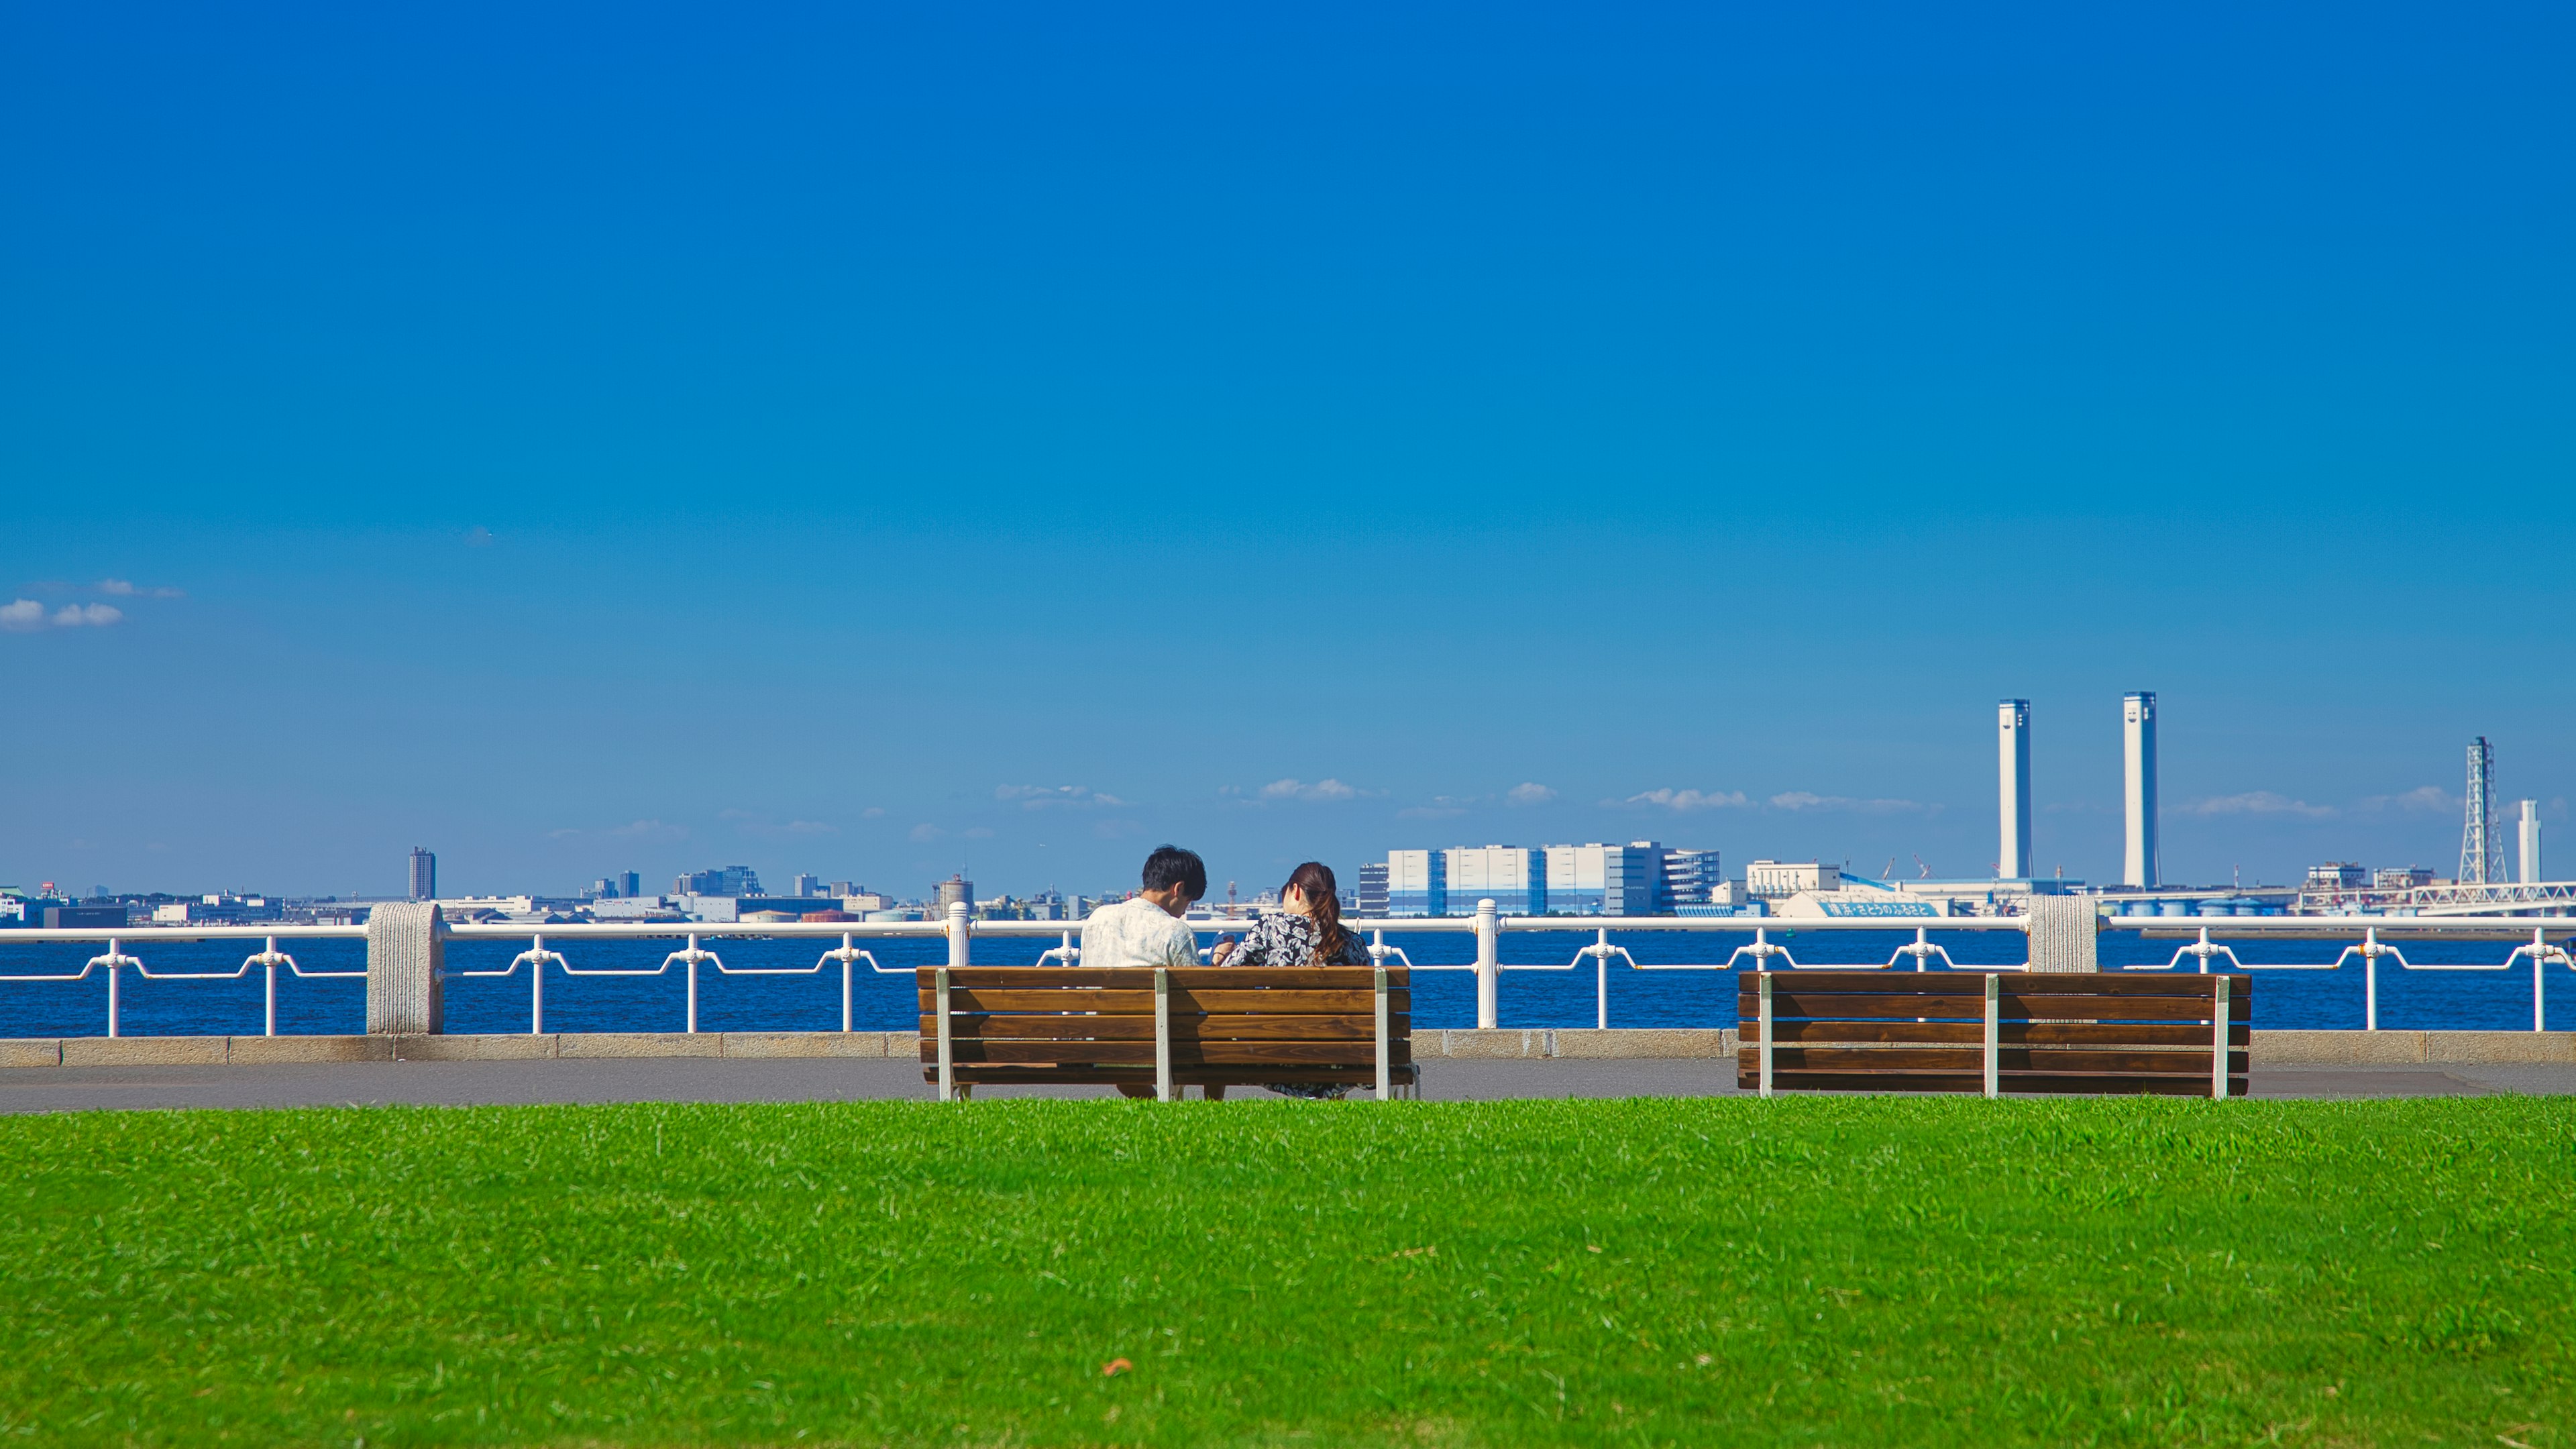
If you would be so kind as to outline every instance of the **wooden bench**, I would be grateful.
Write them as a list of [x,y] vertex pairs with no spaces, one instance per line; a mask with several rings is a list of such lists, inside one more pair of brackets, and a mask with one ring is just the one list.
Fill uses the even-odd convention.
[[2122,975],[2085,973],[1820,971],[1747,973],[1740,981],[1738,1087],[1770,1096],[1777,1090],[2084,1093],[2245,1096],[2252,1009],[2251,977],[2244,975]]
[[1418,1079],[1410,1054],[1409,973],[1404,967],[1207,968],[967,967],[918,967],[921,1057],[926,1081],[937,1084],[941,1101],[967,1096],[975,1085],[1092,1084],[1151,1087],[1159,1100],[1175,1100],[1179,1087],[1294,1083],[1375,1087],[1381,1100]]

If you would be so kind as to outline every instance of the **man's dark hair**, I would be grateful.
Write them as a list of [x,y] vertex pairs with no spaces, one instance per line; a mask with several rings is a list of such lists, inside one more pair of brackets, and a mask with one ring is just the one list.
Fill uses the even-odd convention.
[[1192,901],[1204,898],[1207,887],[1207,875],[1203,861],[1195,852],[1168,844],[1155,848],[1143,865],[1142,888],[1148,891],[1162,891],[1178,884]]

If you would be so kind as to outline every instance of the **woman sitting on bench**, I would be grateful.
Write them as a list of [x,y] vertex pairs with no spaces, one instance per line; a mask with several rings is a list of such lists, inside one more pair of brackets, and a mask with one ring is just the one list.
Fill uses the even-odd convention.
[[[1341,925],[1339,901],[1334,873],[1319,861],[1299,864],[1281,890],[1282,911],[1262,917],[1240,942],[1219,942],[1210,957],[1216,966],[1265,967],[1367,966],[1374,963],[1365,944]],[[1347,1095],[1347,1086],[1314,1084],[1270,1084],[1271,1092],[1294,1097],[1337,1100]]]

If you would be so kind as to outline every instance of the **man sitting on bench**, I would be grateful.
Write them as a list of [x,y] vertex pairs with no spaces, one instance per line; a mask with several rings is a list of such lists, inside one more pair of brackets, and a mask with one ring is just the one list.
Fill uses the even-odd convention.
[[[1194,852],[1167,844],[1154,849],[1145,862],[1138,896],[1096,910],[1083,922],[1080,964],[1087,968],[1187,968],[1199,966],[1195,934],[1182,921],[1189,908],[1206,893],[1207,877],[1202,859]],[[1118,1091],[1132,1098],[1151,1098],[1155,1092],[1150,1085],[1121,1084]],[[1204,1087],[1208,1100],[1222,1100],[1223,1086]]]

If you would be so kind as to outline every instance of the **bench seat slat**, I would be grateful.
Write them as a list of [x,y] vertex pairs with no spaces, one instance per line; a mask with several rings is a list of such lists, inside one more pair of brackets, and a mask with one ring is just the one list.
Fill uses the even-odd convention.
[[[2004,1093],[2087,1094],[2142,1094],[2208,1098],[2212,1089],[2207,1073],[2197,1076],[2025,1073],[2000,1073],[1999,1086]],[[1774,1072],[1774,1090],[1838,1091],[1867,1093],[1916,1092],[1977,1093],[1983,1091],[1983,1073],[1892,1073]],[[2248,1095],[2247,1078],[2231,1074],[2227,1095],[2237,1098]],[[1740,1073],[1738,1089],[1749,1091],[1758,1089],[1758,1077]]]
[[[1169,1046],[1173,1064],[1246,1065],[1263,1063],[1374,1066],[1374,1043],[1366,1041],[1226,1041],[1198,1042],[1175,1039]],[[953,1062],[1141,1064],[1149,1069],[1156,1060],[1156,1044],[1150,1040],[1072,1042],[951,1039]],[[1389,1043],[1392,1061],[1410,1063],[1408,1044]],[[936,1062],[936,1043],[923,1047],[921,1060]]]
[[[1175,1018],[1185,1014],[1374,1014],[1374,993],[1366,990],[1176,990],[1171,992],[1170,1009]],[[1084,1012],[1152,1016],[1155,1005],[1153,991],[1093,990],[951,989],[951,1012],[1053,1013]],[[1410,991],[1389,990],[1389,1012],[1410,1016]],[[919,1014],[932,1015],[938,1011],[936,991],[917,992]]]
[[[2086,1073],[2193,1075],[2206,1084],[2211,1071],[2210,1050],[2135,1051],[2070,1048],[2005,1047],[1998,1051],[1998,1064],[2003,1072]],[[1774,1047],[1774,1079],[1783,1071],[1871,1072],[1980,1072],[1983,1054],[1981,1047]],[[1739,1071],[1758,1074],[1758,1049],[1739,1052]],[[2238,1049],[2230,1053],[2230,1072],[2247,1070],[2248,1052]]]
[[[1987,972],[1964,970],[1924,972],[1900,971],[1851,972],[1801,970],[1774,972],[1775,992],[1785,989],[1821,994],[1876,993],[1909,989],[1918,982],[1932,989],[1954,989],[1981,996],[1983,976],[1999,977],[2007,994],[2103,996],[2214,996],[2217,974],[2162,972],[2111,973]],[[2229,976],[2231,1002],[2243,999],[2251,989],[2250,976],[2219,972]]]
[[[976,1063],[954,1065],[955,1080],[983,1085],[1070,1085],[1131,1083],[1151,1085],[1156,1076],[1153,1066],[1084,1066],[1067,1068]],[[1257,1065],[1242,1067],[1175,1065],[1172,1074],[1177,1085],[1266,1085],[1272,1083],[1308,1083],[1365,1086],[1374,1082],[1374,1063],[1365,1068],[1288,1065]],[[1392,1081],[1408,1084],[1416,1080],[1415,1069],[1410,1063],[1389,1069]],[[923,1080],[936,1082],[936,1066],[925,1068]]]
[[[2000,1045],[2065,1045],[2210,1047],[2212,1024],[2060,1021],[2003,1022],[1997,1027]],[[1983,1027],[1975,1022],[1918,1022],[1909,1020],[1832,1021],[1774,1019],[1773,1040],[1779,1045],[1881,1042],[1920,1045],[1983,1045]],[[2231,1013],[2230,1045],[2241,1047],[2250,1044],[2250,1027]],[[1758,1018],[1749,1016],[1740,1031],[1740,1040],[1748,1047],[1757,1044]]]
[[[1981,993],[1895,993],[1834,995],[1814,994],[1775,979],[1772,1004],[1774,1019],[1927,1018],[1983,1023],[1986,1000]],[[2093,998],[2063,996],[2033,997],[2007,989],[1999,999],[1999,1014],[2005,1020],[2038,1018],[2186,1022],[2213,1020],[2214,1003],[2206,998],[2126,996]],[[1749,992],[1739,998],[1739,1013],[1749,1022],[1758,1016],[1758,995]],[[2230,1016],[2249,1015],[2231,996]]]
[[[954,1039],[1152,1040],[1153,1017],[1067,1013],[952,1014],[951,1029]],[[1185,1036],[1201,1040],[1302,1040],[1373,1041],[1374,1016],[1354,1014],[1180,1015],[1173,1019],[1175,1041]],[[1390,1015],[1390,1032],[1397,1035],[1409,1035],[1409,1016]],[[926,1036],[936,1036],[937,1017],[925,1014],[918,1029]]]
[[[1152,990],[1154,968],[1024,967],[971,967],[949,968],[952,987],[994,989],[1089,989]],[[1312,968],[1227,967],[1170,968],[1171,984],[1177,989],[1245,989],[1264,988],[1374,990],[1373,967]],[[1391,988],[1402,989],[1409,985],[1409,972],[1399,965],[1388,968]],[[917,967],[918,989],[933,990],[936,967]]]

